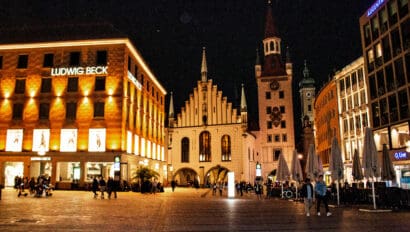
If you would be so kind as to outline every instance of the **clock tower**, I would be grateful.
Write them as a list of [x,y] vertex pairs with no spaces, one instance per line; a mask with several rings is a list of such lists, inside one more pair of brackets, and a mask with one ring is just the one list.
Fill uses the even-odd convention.
[[307,64],[305,59],[304,66],[303,74],[303,78],[299,83],[299,89],[301,104],[301,122],[303,127],[309,126],[313,127],[314,117],[313,110],[313,106],[315,98],[315,83],[314,79],[310,77],[309,68],[308,70]]
[[259,128],[257,135],[257,152],[258,162],[262,164],[263,169],[261,174],[265,178],[276,170],[279,153],[283,153],[289,167],[290,165],[292,154],[295,148],[294,129],[293,103],[292,94],[292,64],[288,52],[285,60],[282,56],[282,48],[281,39],[277,30],[273,17],[271,4],[269,0],[267,9],[265,31],[263,41],[263,62],[260,61],[258,51],[255,68],[255,76],[257,84],[258,94]]

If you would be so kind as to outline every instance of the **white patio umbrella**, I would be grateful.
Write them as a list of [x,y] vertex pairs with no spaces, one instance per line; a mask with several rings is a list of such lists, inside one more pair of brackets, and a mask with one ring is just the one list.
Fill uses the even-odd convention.
[[391,159],[389,154],[388,149],[386,144],[383,144],[382,158],[381,171],[381,179],[386,181],[390,181],[394,180],[396,176],[395,173]]
[[293,180],[296,181],[296,200],[298,197],[298,184],[302,181],[303,177],[303,175],[300,162],[297,156],[297,152],[295,149],[293,152],[291,167],[291,175]]
[[376,208],[375,192],[374,183],[375,179],[380,176],[380,168],[377,155],[378,155],[377,149],[376,146],[371,128],[366,128],[365,131],[365,135],[363,145],[363,161],[362,163],[364,171],[364,175],[368,180],[371,179],[372,186],[372,190],[373,204],[375,210]]
[[311,179],[311,180],[315,180],[319,173],[319,167],[318,156],[316,155],[315,148],[314,144],[310,144],[308,153],[308,157],[307,157],[305,170],[307,177]]
[[276,179],[281,182],[281,183],[282,199],[283,197],[283,181],[285,181],[289,179],[290,174],[288,166],[283,156],[283,153],[280,153],[278,163],[277,174]]
[[344,173],[344,168],[343,163],[340,146],[339,147],[338,141],[336,137],[335,136],[332,140],[331,149],[330,161],[329,168],[333,180],[338,180],[336,181],[337,197],[337,204],[340,205],[339,187],[339,183],[340,179],[343,179]]

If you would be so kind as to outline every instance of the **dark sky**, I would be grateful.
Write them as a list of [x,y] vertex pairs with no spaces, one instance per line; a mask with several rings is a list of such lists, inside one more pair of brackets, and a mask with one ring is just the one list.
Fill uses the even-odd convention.
[[[255,50],[260,47],[263,36],[267,1],[263,0],[85,0],[43,0],[39,1],[19,0],[14,1],[0,0],[0,21],[3,27],[36,24],[46,24],[62,22],[83,22],[101,21],[110,22],[121,31],[128,35],[165,88],[174,92],[174,103],[178,112],[200,78],[201,52],[204,45],[207,49],[208,74],[235,106],[239,103],[239,97],[236,91],[245,82],[249,108],[252,114],[256,114],[256,85],[254,77]],[[316,86],[319,90],[332,71],[343,67],[362,55],[360,40],[359,18],[375,0],[272,0],[273,10],[276,23],[283,42],[282,47],[289,46],[294,68],[294,78],[295,86],[301,80],[304,60],[306,59],[312,76],[316,81]],[[295,89],[293,93],[297,94],[299,90]],[[298,102],[294,102],[298,111]]]

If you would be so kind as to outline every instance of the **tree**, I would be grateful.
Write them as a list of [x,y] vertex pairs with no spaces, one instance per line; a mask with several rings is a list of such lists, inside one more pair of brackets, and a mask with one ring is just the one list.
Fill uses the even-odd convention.
[[132,178],[138,182],[139,182],[140,188],[142,193],[148,191],[149,189],[148,185],[149,187],[150,180],[154,177],[158,177],[160,176],[159,173],[147,167],[141,167],[136,170]]

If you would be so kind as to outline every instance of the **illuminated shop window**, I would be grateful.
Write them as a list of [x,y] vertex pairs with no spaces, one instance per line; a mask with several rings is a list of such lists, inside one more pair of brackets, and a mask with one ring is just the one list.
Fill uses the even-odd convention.
[[106,129],[104,128],[100,128],[96,129],[89,129],[89,137],[88,150],[91,152],[104,152],[106,149],[106,145],[105,147],[106,141]]
[[385,143],[390,150],[389,141],[389,137],[387,128],[384,129],[378,130],[379,131],[374,131],[374,138],[376,146],[378,151],[381,151],[384,143]]
[[410,140],[409,131],[409,126],[407,122],[405,123],[394,126],[391,127],[391,136],[393,149],[397,149],[401,148],[406,147],[406,142]]
[[51,129],[34,129],[33,132],[33,146],[32,151],[35,152],[45,152],[49,151],[50,130]]
[[77,149],[77,129],[61,129],[60,146],[60,151],[63,152],[75,152]]
[[6,151],[22,152],[23,134],[23,129],[8,129],[7,132],[6,147]]

